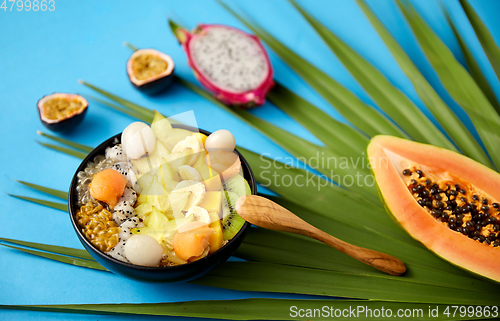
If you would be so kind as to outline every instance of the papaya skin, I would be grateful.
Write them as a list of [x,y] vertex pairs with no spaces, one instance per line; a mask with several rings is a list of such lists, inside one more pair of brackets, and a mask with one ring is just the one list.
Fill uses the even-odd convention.
[[500,282],[500,247],[494,247],[479,242],[451,229],[433,216],[423,207],[419,205],[402,178],[400,172],[410,164],[415,164],[455,178],[464,185],[470,184],[477,190],[482,191],[494,201],[500,200],[500,174],[493,170],[471,159],[457,153],[441,148],[394,137],[381,135],[373,137],[367,148],[368,158],[383,202],[391,216],[413,237],[439,256],[457,266],[491,280]]

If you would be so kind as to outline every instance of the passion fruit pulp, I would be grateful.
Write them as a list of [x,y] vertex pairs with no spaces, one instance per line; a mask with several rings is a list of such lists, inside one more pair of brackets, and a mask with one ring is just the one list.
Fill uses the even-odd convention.
[[80,95],[63,93],[56,93],[45,96],[37,102],[40,119],[44,125],[51,130],[56,131],[67,131],[72,129],[81,123],[88,108],[88,101]]
[[162,92],[172,84],[174,68],[175,67],[173,59],[168,55],[154,49],[140,49],[135,51],[127,61],[127,73],[132,84],[139,90],[148,94],[156,94]]

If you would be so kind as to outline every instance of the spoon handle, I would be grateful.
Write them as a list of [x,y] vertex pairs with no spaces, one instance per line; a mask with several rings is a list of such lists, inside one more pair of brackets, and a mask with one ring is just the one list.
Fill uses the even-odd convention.
[[275,230],[295,233],[307,236],[318,240],[366,264],[391,275],[400,275],[406,272],[406,267],[403,262],[396,258],[387,254],[364,248],[353,245],[338,239],[309,224],[288,210],[266,198],[254,195],[247,195],[239,198],[236,204],[236,210],[241,217],[252,224],[265,228]]
[[306,223],[313,229],[313,234],[307,235],[318,240],[332,247],[349,256],[388,274],[396,276],[400,275],[406,272],[406,267],[402,261],[390,255],[380,252],[353,245],[338,239]]

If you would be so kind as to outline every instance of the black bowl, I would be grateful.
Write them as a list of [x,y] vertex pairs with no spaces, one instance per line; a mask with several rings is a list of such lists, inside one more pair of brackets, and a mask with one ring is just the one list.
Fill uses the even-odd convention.
[[[77,173],[84,170],[88,162],[92,161],[97,155],[104,155],[106,148],[114,145],[116,140],[120,141],[121,137],[121,133],[112,137],[105,141],[93,150],[82,162],[74,175],[70,186],[68,203],[70,216],[72,224],[77,235],[82,244],[92,257],[104,267],[112,272],[123,276],[145,281],[179,282],[192,280],[201,276],[213,269],[219,264],[227,260],[236,250],[239,247],[251,225],[247,221],[234,238],[230,240],[227,244],[217,251],[199,260],[187,264],[169,267],[153,267],[141,266],[123,262],[113,258],[102,252],[86,239],[76,222],[75,217],[79,208],[76,200]],[[256,194],[256,184],[254,176],[249,165],[242,155],[238,153],[240,158],[245,179],[249,182],[253,194]],[[173,124],[173,128],[180,128],[193,131],[197,131],[197,129],[187,126]],[[208,136],[210,132],[200,129],[198,131]]]

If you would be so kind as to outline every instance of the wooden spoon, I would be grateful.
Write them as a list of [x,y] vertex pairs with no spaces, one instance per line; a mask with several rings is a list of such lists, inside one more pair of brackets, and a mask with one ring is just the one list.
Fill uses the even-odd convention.
[[278,204],[266,198],[254,195],[241,196],[237,201],[235,206],[236,210],[241,217],[250,223],[268,229],[295,233],[307,236],[318,240],[362,262],[386,273],[397,276],[405,273],[406,267],[403,262],[396,258],[387,254],[349,244],[330,235],[309,224]]

